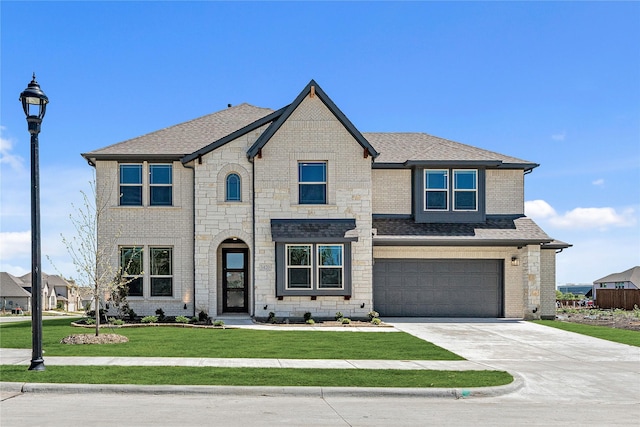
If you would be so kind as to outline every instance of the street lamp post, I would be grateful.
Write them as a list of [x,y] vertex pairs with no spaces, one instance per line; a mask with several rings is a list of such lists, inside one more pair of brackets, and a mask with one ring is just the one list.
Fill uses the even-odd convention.
[[24,91],[19,95],[27,121],[29,132],[31,136],[31,232],[32,254],[32,305],[31,309],[32,321],[32,358],[29,370],[41,371],[46,369],[42,355],[42,288],[41,255],[40,228],[40,204],[38,135],[40,131],[42,120],[45,114],[48,98],[41,90],[34,73],[32,80]]

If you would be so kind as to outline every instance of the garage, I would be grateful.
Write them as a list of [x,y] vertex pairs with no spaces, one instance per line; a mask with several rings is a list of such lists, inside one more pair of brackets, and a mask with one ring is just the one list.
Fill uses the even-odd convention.
[[469,259],[375,259],[373,274],[373,296],[375,309],[382,316],[441,317],[503,317],[503,260]]

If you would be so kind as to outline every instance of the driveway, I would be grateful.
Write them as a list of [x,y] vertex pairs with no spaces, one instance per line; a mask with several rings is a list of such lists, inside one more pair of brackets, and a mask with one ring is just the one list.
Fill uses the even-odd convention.
[[519,391],[499,399],[525,399],[532,402],[552,401],[557,402],[565,401],[583,407],[593,403],[614,402],[618,404],[630,404],[629,410],[633,410],[640,418],[640,348],[611,342],[519,320],[497,319],[470,319],[384,318],[385,322],[392,323],[399,329],[452,351],[471,361],[485,365],[490,369],[504,370],[520,375],[524,380],[524,387]]

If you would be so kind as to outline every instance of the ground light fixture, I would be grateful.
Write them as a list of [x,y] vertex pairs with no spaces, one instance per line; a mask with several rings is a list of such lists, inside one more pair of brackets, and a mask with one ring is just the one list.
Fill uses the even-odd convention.
[[48,102],[48,98],[41,89],[34,72],[32,80],[21,94],[19,100],[21,101],[28,125],[28,130],[31,136],[31,228],[32,262],[31,314],[32,318],[32,357],[29,370],[44,371],[45,367],[42,355],[42,293],[41,250],[40,227],[40,202],[39,179],[39,161],[38,138]]

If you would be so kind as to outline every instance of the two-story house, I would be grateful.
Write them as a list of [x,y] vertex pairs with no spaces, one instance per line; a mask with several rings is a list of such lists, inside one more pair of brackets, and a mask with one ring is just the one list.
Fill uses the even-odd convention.
[[538,164],[420,133],[361,133],[313,80],[290,104],[276,111],[244,104],[84,154],[96,171],[97,193],[107,195],[108,217],[98,227],[99,241],[117,244],[113,263],[127,269],[130,306],[142,316],[161,308],[169,315],[193,315],[203,310],[214,318],[232,312],[265,319],[271,311],[278,317],[302,317],[306,311],[317,317],[333,317],[338,310],[348,317],[365,317],[372,309],[385,316],[488,317],[539,318],[555,315],[555,251],[570,245],[554,240],[524,215],[524,177]]

